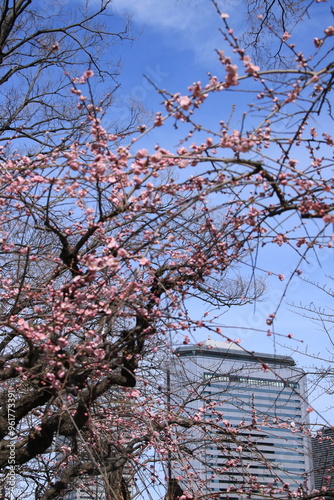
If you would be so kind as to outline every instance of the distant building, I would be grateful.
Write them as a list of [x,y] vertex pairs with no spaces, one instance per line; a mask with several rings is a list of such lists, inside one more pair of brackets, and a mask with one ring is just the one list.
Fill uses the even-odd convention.
[[334,428],[323,428],[316,437],[312,438],[312,445],[314,469],[314,477],[315,489],[320,490],[323,488],[332,492],[334,491]]
[[[179,359],[171,371],[171,394],[176,394],[172,402],[176,405],[183,401],[185,412],[193,414],[212,401],[216,401],[215,410],[221,412],[225,423],[221,419],[219,425],[222,430],[216,429],[214,439],[200,438],[202,443],[194,443],[191,463],[192,469],[199,474],[207,493],[216,493],[219,499],[235,499],[246,498],[247,492],[263,491],[270,489],[286,488],[289,482],[291,489],[305,490],[313,485],[309,478],[312,465],[310,440],[303,432],[297,431],[300,424],[307,422],[305,376],[302,370],[298,369],[291,357],[259,353],[247,353],[238,345],[222,342],[206,341],[202,346],[192,345],[179,347],[175,353]],[[203,417],[207,420],[214,419],[214,414],[206,409]],[[181,487],[187,488],[186,480],[179,482]],[[179,470],[175,470],[175,475],[180,476]],[[233,434],[233,429],[238,429],[237,434]],[[189,388],[193,390],[189,398]],[[172,468],[178,467],[172,463]]]
[[87,478],[87,484],[83,487],[78,486],[75,490],[68,492],[64,498],[64,500],[106,500],[105,489],[103,485],[95,484],[97,485],[89,484],[89,478]]

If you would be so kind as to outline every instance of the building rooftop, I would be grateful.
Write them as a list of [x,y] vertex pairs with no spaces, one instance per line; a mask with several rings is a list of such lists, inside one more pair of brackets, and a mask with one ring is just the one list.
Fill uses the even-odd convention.
[[256,352],[247,350],[232,342],[224,342],[209,339],[198,344],[182,346],[175,349],[175,354],[180,357],[192,356],[196,355],[197,356],[221,358],[237,359],[245,361],[259,362],[259,361],[271,364],[277,364],[287,366],[295,366],[296,364],[294,360],[289,356]]

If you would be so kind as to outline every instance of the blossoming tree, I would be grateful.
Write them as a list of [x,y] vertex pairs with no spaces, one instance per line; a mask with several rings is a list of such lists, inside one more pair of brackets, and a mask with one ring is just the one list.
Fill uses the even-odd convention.
[[[110,28],[111,8],[111,0],[104,0],[97,2],[81,2],[75,6],[70,2],[53,0],[46,2],[35,0],[21,0],[11,1],[1,0],[0,5],[0,85],[2,97],[0,107],[0,137],[2,145],[14,137],[32,148],[52,149],[57,144],[82,138],[86,133],[81,124],[82,116],[70,92],[71,80],[66,74],[66,70],[78,74],[89,66],[96,72],[96,81],[107,80],[103,97],[105,111],[113,101],[115,92],[119,85],[117,81],[119,69],[110,56],[110,51],[115,44],[130,39],[130,27],[126,19],[118,31]],[[136,120],[137,111],[134,105],[129,112],[129,119],[126,124],[118,123],[118,129],[131,127]]]
[[[130,476],[139,478],[142,490],[159,480],[160,469],[154,467],[155,460],[167,463],[177,444],[171,438],[174,427],[197,428],[198,420],[173,412],[163,392],[164,381],[156,374],[164,354],[178,342],[189,343],[192,332],[198,328],[222,334],[218,319],[191,315],[187,304],[190,299],[222,307],[254,299],[262,290],[243,282],[236,288],[228,281],[228,270],[243,262],[253,263],[252,256],[262,244],[296,248],[296,268],[310,249],[332,244],[333,202],[332,156],[334,141],[328,132],[319,132],[311,117],[326,112],[333,80],[331,36],[334,28],[327,25],[314,41],[314,54],[299,53],[286,32],[280,34],[283,44],[295,57],[291,68],[275,71],[286,78],[272,82],[273,71],[259,68],[243,50],[228,23],[228,16],[218,10],[227,49],[217,51],[222,65],[221,75],[189,85],[188,93],[170,94],[163,90],[166,114],[158,113],[152,127],[167,127],[169,120],[187,128],[183,142],[175,152],[160,145],[151,150],[140,147],[140,141],[150,128],[141,125],[129,145],[125,138],[103,128],[102,110],[90,97],[92,70],[72,82],[72,93],[78,97],[78,109],[87,116],[81,126],[91,134],[85,145],[75,141],[36,155],[13,154],[3,146],[0,177],[1,229],[1,339],[0,376],[2,383],[0,419],[0,463],[4,478],[3,495],[18,498],[60,499],[68,489],[102,481],[108,499],[130,499],[126,483]],[[225,119],[209,131],[197,122],[197,111],[211,99],[220,99],[250,85],[258,97],[244,110],[241,128],[233,131]],[[8,482],[12,457],[15,465],[16,486]],[[180,498],[195,498],[195,489],[189,488]],[[284,497],[291,494],[288,484],[278,492]],[[305,220],[318,220],[305,231]],[[269,498],[278,494],[268,490],[261,493]],[[307,492],[307,498],[318,497],[318,493]],[[269,329],[274,313],[266,320]],[[293,116],[293,131],[287,127]]]

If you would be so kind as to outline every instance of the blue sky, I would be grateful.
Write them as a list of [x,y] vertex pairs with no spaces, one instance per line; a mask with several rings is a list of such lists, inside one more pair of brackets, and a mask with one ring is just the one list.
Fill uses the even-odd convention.
[[[221,66],[217,59],[215,49],[223,40],[217,29],[221,22],[209,1],[205,0],[192,1],[188,0],[173,1],[159,0],[146,0],[139,2],[132,0],[114,0],[113,5],[114,11],[121,15],[127,13],[132,15],[132,21],[133,35],[137,38],[132,45],[124,44],[120,47],[122,62],[122,71],[121,78],[122,88],[119,94],[118,108],[124,112],[126,107],[121,105],[133,98],[138,100],[151,111],[158,111],[162,99],[150,83],[145,79],[145,75],[156,85],[160,88],[165,88],[172,92],[187,93],[187,87],[195,81],[206,80],[207,71],[221,71]],[[174,138],[170,137],[170,144],[174,145],[180,134],[176,134]],[[151,142],[156,138],[155,133],[151,136]]]
[[[131,44],[125,43],[116,49],[122,59],[122,72],[120,78],[122,85],[114,112],[116,117],[125,117],[127,104],[132,98],[138,101],[150,112],[164,110],[160,106],[162,99],[146,79],[145,74],[157,87],[186,94],[188,85],[195,81],[206,81],[207,72],[221,75],[223,71],[214,49],[225,49],[222,37],[218,30],[221,21],[209,0],[180,0],[174,2],[170,0],[114,0],[113,12],[117,15],[131,14],[133,32],[137,39]],[[275,346],[272,338],[258,330],[266,330],[265,319],[275,310],[284,290],[287,281],[281,283],[275,275],[267,278],[266,300],[255,305],[229,309],[220,320],[222,324],[233,327],[223,329],[224,333],[234,338],[241,338],[245,348],[262,352],[274,352],[292,354],[298,363],[308,367],[314,363],[323,364],[298,353],[306,351],[316,357],[319,353],[330,357],[331,341],[316,324],[291,312],[290,304],[311,303],[325,307],[331,307],[330,298],[297,277],[293,279],[280,308],[274,330],[283,336],[275,336]],[[308,39],[311,47],[313,36],[321,36],[330,12],[330,6],[326,2],[313,5],[310,17],[292,29],[293,42],[301,43],[304,49]],[[333,275],[333,250],[324,249],[317,255],[310,253],[308,257],[310,263],[301,265],[303,271],[302,278],[319,283],[328,283],[327,275]],[[262,254],[260,264],[263,269],[281,273],[288,277],[294,269],[295,257],[292,252],[272,246]],[[222,102],[219,107],[207,105],[202,119],[213,126],[229,115],[232,100],[240,110],[248,98],[243,93],[226,93],[226,103]],[[182,131],[163,127],[155,130],[145,138],[145,146],[153,147],[157,143],[172,149],[182,135]],[[233,0],[224,2],[222,9],[230,15],[229,24],[238,32],[245,30],[246,22],[240,10],[241,1]],[[328,406],[329,400],[325,397],[319,406],[324,409]],[[234,127],[238,126],[240,116],[236,113]],[[293,334],[294,340],[286,338],[289,333]]]

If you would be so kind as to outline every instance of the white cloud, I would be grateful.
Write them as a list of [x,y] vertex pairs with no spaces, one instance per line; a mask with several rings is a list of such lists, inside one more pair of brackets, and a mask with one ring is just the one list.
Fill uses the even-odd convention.
[[133,15],[133,22],[148,26],[158,31],[168,37],[169,43],[181,49],[191,49],[195,55],[198,62],[206,62],[210,59],[216,58],[214,51],[220,38],[218,31],[220,20],[211,2],[207,0],[114,0],[113,5],[114,10],[120,14],[127,12]]
[[122,12],[126,11],[135,14],[134,20],[139,23],[143,23],[158,28],[176,31],[187,31],[193,28],[198,21],[199,10],[203,12],[205,0],[201,0],[184,2],[169,0],[114,0],[113,6],[117,11]]

